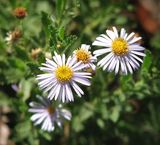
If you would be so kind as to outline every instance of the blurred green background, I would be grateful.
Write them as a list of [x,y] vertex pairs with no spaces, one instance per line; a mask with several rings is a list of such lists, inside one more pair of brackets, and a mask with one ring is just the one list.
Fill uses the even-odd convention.
[[[149,145],[160,145],[160,88],[160,36],[159,29],[160,19],[158,9],[159,0],[152,1],[148,0],[137,1],[125,0],[34,0],[0,0],[0,145],[49,145],[53,144],[60,145]],[[69,122],[65,122],[62,129],[56,128],[52,133],[42,132],[39,127],[34,126],[30,119],[31,114],[28,111],[28,103],[33,100],[36,100],[35,96],[43,94],[39,89],[35,80],[35,76],[40,73],[38,68],[41,63],[45,61],[45,57],[50,57],[55,50],[61,53],[65,52],[68,56],[73,50],[79,48],[82,43],[91,44],[99,34],[105,33],[105,30],[114,26],[118,28],[125,28],[129,32],[134,31],[143,38],[142,45],[147,49],[146,52],[147,55],[141,68],[132,75],[125,76],[115,75],[111,73],[104,72],[99,68],[93,76],[91,88],[83,88],[86,94],[81,98],[75,96],[75,101],[64,105],[67,108],[72,112],[72,120]],[[15,17],[13,12],[16,7],[25,7],[27,12],[27,16],[20,20]],[[5,41],[8,32],[18,31],[21,33],[17,38],[9,42],[9,44]]]

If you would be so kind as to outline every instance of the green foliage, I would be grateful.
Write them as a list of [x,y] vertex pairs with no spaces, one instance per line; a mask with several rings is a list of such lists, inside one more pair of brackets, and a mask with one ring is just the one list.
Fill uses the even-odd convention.
[[[69,104],[65,104],[72,113],[72,118],[71,122],[65,122],[62,129],[56,128],[54,132],[48,133],[41,131],[39,126],[34,127],[30,119],[31,114],[27,112],[29,107],[28,103],[32,100],[36,100],[34,96],[43,94],[38,88],[35,76],[40,73],[39,67],[44,61],[48,52],[52,54],[56,51],[60,54],[64,53],[68,56],[83,43],[91,44],[98,34],[105,33],[106,29],[112,26],[123,27],[129,30],[135,30],[142,34],[141,30],[137,24],[137,20],[130,18],[125,12],[135,14],[135,6],[128,0],[121,1],[107,0],[55,0],[42,0],[30,1],[26,0],[20,1],[16,0],[12,1],[2,0],[0,2],[0,92],[0,110],[5,106],[9,107],[11,115],[5,114],[8,118],[8,123],[11,133],[9,139],[13,144],[30,145],[55,144],[68,145],[103,145],[107,144],[112,145],[133,145],[138,144],[151,145],[159,145],[160,139],[159,135],[160,131],[160,117],[159,113],[160,109],[159,105],[160,97],[160,54],[160,37],[158,33],[154,36],[144,36],[144,40],[149,39],[148,43],[144,41],[144,45],[147,49],[143,64],[140,69],[132,75],[123,76],[105,72],[98,68],[96,72],[93,76],[91,87],[84,88],[86,94],[81,98],[75,97],[75,102]],[[22,31],[22,36],[16,41],[9,44],[5,41],[8,31],[14,31],[16,28]],[[21,20],[16,19],[13,15],[13,10],[18,6],[24,6],[27,10],[27,17]],[[39,48],[39,51],[35,51]]]

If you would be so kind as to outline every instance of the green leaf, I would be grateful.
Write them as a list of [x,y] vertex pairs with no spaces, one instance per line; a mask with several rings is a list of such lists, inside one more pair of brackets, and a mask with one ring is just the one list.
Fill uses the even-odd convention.
[[59,20],[61,19],[59,18],[61,18],[65,8],[66,2],[66,0],[57,0],[56,3],[56,15]]
[[49,27],[52,23],[50,17],[46,12],[42,12],[41,15],[41,19],[43,26],[43,28],[46,34],[47,38],[51,37],[50,36],[50,31]]
[[33,80],[32,79],[26,80],[23,79],[20,83],[20,94],[21,92],[23,97],[22,100],[25,101],[30,97],[33,84]]
[[64,27],[60,27],[58,33],[58,35],[61,41],[64,39],[65,30]]
[[121,106],[114,106],[111,111],[110,115],[110,119],[114,122],[117,122],[119,118],[121,108],[119,107]]
[[31,132],[31,124],[29,120],[25,120],[27,121],[23,121],[22,123],[17,124],[17,125],[15,129],[17,138],[16,139],[18,140],[16,141],[24,139],[29,137]]
[[149,73],[148,72],[152,62],[152,56],[150,51],[148,50],[146,50],[146,57],[144,59],[143,66],[142,64],[141,74]]

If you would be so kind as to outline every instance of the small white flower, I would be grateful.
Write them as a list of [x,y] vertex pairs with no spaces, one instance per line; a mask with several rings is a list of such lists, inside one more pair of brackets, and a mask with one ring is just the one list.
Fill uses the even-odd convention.
[[93,54],[94,54],[97,56],[99,56],[105,54],[106,56],[98,62],[99,67],[103,67],[103,70],[108,70],[109,72],[114,71],[115,71],[116,75],[120,69],[122,73],[126,75],[127,75],[129,71],[132,75],[134,69],[135,70],[138,69],[140,65],[140,63],[143,63],[143,57],[145,56],[144,52],[145,48],[139,45],[138,41],[141,40],[141,37],[139,37],[135,36],[135,33],[127,34],[124,28],[121,29],[120,34],[118,34],[117,28],[113,27],[113,32],[112,30],[108,30],[106,31],[107,35],[103,34],[102,34],[98,37],[96,39],[93,43],[93,45],[97,46],[101,46],[104,48],[97,50],[95,50]]
[[29,104],[31,108],[30,107],[29,112],[35,113],[31,116],[31,119],[34,123],[36,125],[42,124],[41,127],[41,129],[49,132],[54,130],[56,124],[60,127],[61,127],[64,119],[69,120],[71,119],[71,113],[67,110],[62,108],[62,107],[60,104],[57,108],[53,108],[51,105],[51,102],[47,98],[39,96],[37,96],[40,102],[32,102]]
[[38,75],[37,78],[38,82],[39,81],[38,85],[39,83],[40,88],[44,90],[44,92],[49,92],[48,98],[52,100],[54,98],[55,100],[60,99],[58,100],[62,100],[62,102],[69,101],[74,101],[73,95],[71,87],[73,88],[77,95],[81,97],[84,93],[80,87],[76,84],[79,83],[88,86],[91,84],[88,78],[91,78],[91,73],[85,72],[84,72],[81,70],[85,67],[84,64],[80,61],[79,63],[73,55],[71,58],[71,56],[66,60],[64,53],[62,56],[58,55],[55,51],[55,56],[53,56],[53,60],[50,60],[46,58],[46,63],[42,63],[43,67],[40,67],[40,71],[41,70],[48,73]]
[[82,44],[80,48],[77,50],[76,50],[73,52],[75,56],[77,59],[77,61],[82,61],[84,63],[85,67],[86,68],[90,68],[95,71],[96,67],[93,63],[97,61],[95,60],[97,60],[95,56],[92,56],[90,51],[89,51],[91,47],[89,46],[91,45]]

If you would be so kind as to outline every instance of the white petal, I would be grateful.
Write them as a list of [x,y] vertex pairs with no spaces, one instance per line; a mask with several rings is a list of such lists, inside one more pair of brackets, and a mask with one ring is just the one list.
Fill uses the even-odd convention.
[[110,30],[106,30],[107,35],[113,40],[116,38],[116,34],[112,31]]
[[131,34],[130,33],[126,39],[127,41],[131,39],[135,34],[133,31]]
[[95,40],[92,44],[92,45],[97,46],[110,47],[110,43],[107,44],[103,42]]
[[88,51],[90,49],[90,45],[82,44],[81,47],[82,48]]
[[107,55],[102,59],[98,62],[98,65],[103,66],[106,62],[107,64],[107,60],[108,62],[112,57],[114,54],[112,52]]
[[60,93],[61,89],[61,84],[58,84],[58,86],[56,90],[54,91],[56,91],[55,95],[55,99],[56,101]]
[[117,61],[117,57],[116,57],[113,59],[112,60],[108,68],[109,71],[113,71],[116,65]]
[[54,77],[54,75],[50,73],[45,73],[47,74],[43,74],[37,75],[37,79],[36,77],[37,80],[41,80]]
[[126,34],[126,30],[123,28],[122,28],[120,33],[120,37],[123,38],[124,38],[125,34]]
[[119,59],[117,58],[116,68],[115,69],[115,73],[117,74],[119,70]]
[[131,74],[133,73],[132,67],[131,66],[127,58],[126,57],[124,58],[128,69]]
[[102,49],[96,50],[92,53],[96,55],[94,56],[99,56],[112,51],[112,49],[110,48],[106,48]]
[[41,64],[46,67],[52,69],[50,70],[54,70],[56,67],[52,65],[45,63]]
[[136,56],[135,54],[131,53],[129,54],[132,56],[136,59],[142,63],[143,63],[143,60]]
[[56,68],[57,66],[57,64],[51,60],[47,58],[46,59],[46,63],[47,63],[51,65]]
[[[115,58],[115,56],[113,54],[112,56],[103,67],[103,71],[104,70],[109,66],[110,66],[110,64]],[[109,68],[108,71],[110,71]]]
[[102,42],[103,43],[107,45],[105,46],[107,46],[111,45],[111,41],[107,39],[106,39],[103,37],[100,36],[96,38],[96,41]]
[[107,41],[111,43],[112,41],[107,35],[101,34],[100,36],[105,38]]
[[116,37],[116,38],[120,37],[118,36],[118,32],[116,28],[116,27],[113,27],[113,30]]
[[132,50],[130,51],[134,50],[139,51],[143,51],[145,48],[141,46],[138,45],[140,44],[133,44],[128,46],[129,50]]
[[66,97],[70,100],[68,101],[74,101],[72,92],[70,86],[67,84],[65,84],[66,94],[68,97]]
[[144,56],[142,57],[146,56],[144,53],[136,51],[132,51],[130,52],[140,56]]
[[58,82],[52,89],[49,93],[48,97],[51,101],[55,96],[56,90],[59,85]]
[[130,44],[132,44],[140,40],[141,39],[143,38],[140,37],[135,37],[127,42]]
[[85,72],[75,72],[74,75],[76,77],[91,78],[91,75],[90,77],[91,73]]
[[70,61],[68,61],[70,62],[66,64],[71,67],[73,67],[71,66],[75,64],[77,60],[76,57],[72,57]]
[[63,53],[62,58],[62,65],[65,65],[65,55]]
[[77,95],[81,97],[81,93],[83,96],[84,93],[80,87],[73,81],[72,80],[71,84],[73,88],[77,94]]

